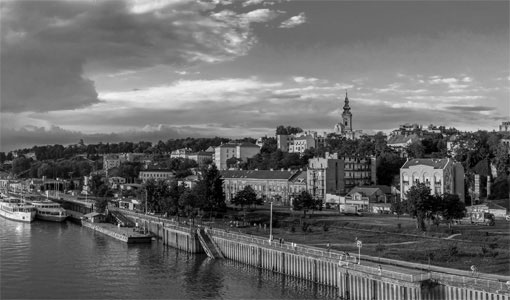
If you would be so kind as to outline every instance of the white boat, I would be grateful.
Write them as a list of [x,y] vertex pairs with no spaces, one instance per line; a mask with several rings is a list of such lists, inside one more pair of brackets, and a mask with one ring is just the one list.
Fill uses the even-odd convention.
[[34,206],[29,204],[23,203],[18,199],[10,197],[5,198],[0,198],[0,215],[5,218],[16,221],[28,222],[32,222],[35,217],[36,211]]
[[29,201],[35,207],[36,213],[36,218],[42,220],[50,221],[59,222],[65,221],[68,215],[65,209],[61,207],[61,205],[52,201],[46,200],[41,201]]

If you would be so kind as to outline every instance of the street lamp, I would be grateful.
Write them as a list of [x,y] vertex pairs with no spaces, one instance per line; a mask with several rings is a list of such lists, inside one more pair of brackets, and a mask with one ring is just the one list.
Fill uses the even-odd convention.
[[362,242],[361,240],[357,240],[356,245],[358,248],[358,264],[360,264],[360,250],[362,246]]
[[270,205],[270,230],[269,241],[271,242],[273,240],[272,229],[272,216],[273,206],[273,202],[271,202]]

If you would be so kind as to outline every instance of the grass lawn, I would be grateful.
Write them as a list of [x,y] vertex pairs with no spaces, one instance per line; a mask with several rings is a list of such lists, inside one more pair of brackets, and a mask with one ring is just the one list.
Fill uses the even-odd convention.
[[[446,224],[428,226],[428,231],[422,232],[416,229],[416,222],[412,218],[403,216],[399,218],[392,215],[381,215],[345,216],[331,210],[320,212],[309,213],[310,218],[302,218],[303,212],[292,212],[287,208],[275,208],[273,212],[273,236],[277,239],[282,238],[287,242],[292,242],[325,248],[329,242],[331,249],[357,253],[356,239],[363,241],[362,254],[422,263],[435,265],[465,270],[469,270],[471,265],[476,265],[480,272],[510,276],[510,223],[502,219],[498,219],[495,226],[457,225],[449,229]],[[262,225],[253,227],[253,223],[246,227],[232,229],[244,233],[269,237],[269,208],[261,208],[250,212],[246,212],[246,218]],[[224,221],[217,221],[216,226],[230,226]],[[235,211],[230,214],[237,214],[242,218],[245,213]],[[304,223],[308,224],[306,232],[302,228]]]

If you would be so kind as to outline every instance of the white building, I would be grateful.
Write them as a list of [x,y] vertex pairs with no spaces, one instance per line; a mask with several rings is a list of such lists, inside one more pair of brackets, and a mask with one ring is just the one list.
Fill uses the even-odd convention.
[[408,159],[404,165],[400,168],[400,181],[402,200],[406,200],[406,194],[412,186],[419,182],[420,183],[424,183],[431,188],[431,194],[441,195],[446,193],[453,194],[457,194],[462,201],[465,201],[464,184],[464,170],[461,164],[449,158],[437,159],[419,158],[421,159]]
[[321,135],[314,131],[307,131],[291,135],[276,135],[277,143],[277,148],[282,151],[292,153],[303,153],[307,149],[315,148],[316,149],[320,146],[324,144],[325,140],[326,132]]
[[228,169],[227,160],[234,158],[238,159],[240,161],[247,161],[247,159],[252,157],[259,153],[261,148],[254,144],[248,143],[227,143],[216,147],[213,157],[213,161],[219,170],[224,170]]

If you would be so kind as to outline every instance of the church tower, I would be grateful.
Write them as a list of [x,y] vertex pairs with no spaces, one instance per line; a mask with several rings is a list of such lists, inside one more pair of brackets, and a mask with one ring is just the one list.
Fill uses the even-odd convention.
[[350,111],[349,101],[347,93],[347,91],[346,90],[345,103],[342,110],[344,110],[342,114],[342,124],[344,125],[345,131],[352,131],[352,114]]

